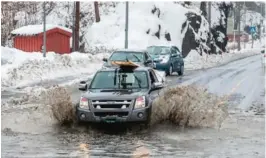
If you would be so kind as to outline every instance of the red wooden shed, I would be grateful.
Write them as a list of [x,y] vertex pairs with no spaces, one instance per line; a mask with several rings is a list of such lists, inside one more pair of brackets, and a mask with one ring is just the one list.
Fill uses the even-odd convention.
[[[14,35],[14,47],[18,49],[22,50],[26,52],[40,52],[42,48],[43,42],[43,25],[29,25],[17,29],[11,32],[12,35]],[[70,53],[70,40],[72,33],[71,29],[66,28],[61,26],[53,25],[46,25],[46,48],[47,52],[50,51],[61,54]]]

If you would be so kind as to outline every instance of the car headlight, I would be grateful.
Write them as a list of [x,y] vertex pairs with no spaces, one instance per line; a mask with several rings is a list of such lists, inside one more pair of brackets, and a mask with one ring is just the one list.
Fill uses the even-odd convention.
[[80,102],[79,106],[80,108],[89,109],[89,100],[87,98],[83,97],[80,98]]
[[167,63],[169,61],[170,57],[170,55],[166,55],[161,58],[161,63]]
[[145,107],[145,96],[141,96],[137,98],[136,97],[134,109],[143,108]]

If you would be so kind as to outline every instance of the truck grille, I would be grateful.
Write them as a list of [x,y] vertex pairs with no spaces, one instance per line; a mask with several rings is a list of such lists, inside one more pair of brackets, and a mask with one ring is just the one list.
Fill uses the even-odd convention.
[[132,100],[92,100],[92,104],[94,108],[100,109],[103,108],[103,109],[112,108],[122,109],[129,108],[130,104],[131,104]]
[[128,112],[94,112],[94,115],[100,117],[112,116],[116,116],[121,117],[128,116]]

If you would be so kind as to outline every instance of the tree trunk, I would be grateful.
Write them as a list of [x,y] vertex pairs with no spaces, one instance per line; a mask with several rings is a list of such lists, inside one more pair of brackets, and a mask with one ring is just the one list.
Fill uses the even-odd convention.
[[76,2],[76,12],[75,17],[76,15],[75,24],[75,51],[78,51],[79,49],[79,30],[80,16],[80,2],[78,2],[80,1]]
[[99,2],[95,1],[94,2],[95,16],[96,22],[100,22],[100,18],[99,9],[98,3]]
[[206,19],[207,17],[207,9],[206,11],[207,7],[206,2],[201,2],[200,7],[201,13]]

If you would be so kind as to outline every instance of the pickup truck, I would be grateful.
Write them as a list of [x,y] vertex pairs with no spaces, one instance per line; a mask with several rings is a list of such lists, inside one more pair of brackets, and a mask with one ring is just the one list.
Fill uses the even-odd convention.
[[133,67],[110,67],[101,69],[97,71],[90,83],[86,81],[81,81],[78,89],[85,92],[80,98],[80,102],[76,106],[76,114],[78,122],[99,122],[111,123],[126,122],[136,122],[144,124],[149,125],[151,115],[151,111],[153,100],[159,95],[159,91],[164,87],[163,83],[159,82],[159,81],[153,69],[149,67]]

